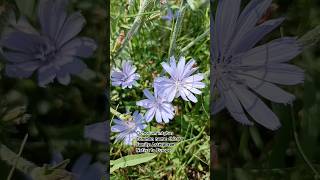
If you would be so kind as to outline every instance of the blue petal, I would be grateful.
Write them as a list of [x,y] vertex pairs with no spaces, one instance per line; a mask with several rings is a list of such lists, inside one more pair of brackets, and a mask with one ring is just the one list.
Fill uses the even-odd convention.
[[83,37],[81,38],[75,38],[71,40],[71,41],[67,43],[61,48],[60,53],[64,55],[71,56],[76,56],[78,57],[87,58],[93,55],[93,52],[96,50],[97,46],[97,45],[94,40],[90,39],[90,38]]
[[264,66],[260,68],[255,68],[251,70],[245,71],[238,71],[244,74],[255,77],[259,79],[263,79],[266,81],[284,85],[293,85],[301,83],[303,83],[304,79],[304,71],[300,68],[296,66],[288,64],[277,63],[275,64],[269,64]]
[[100,122],[98,123],[97,123],[85,126],[84,135],[85,138],[88,138],[99,142],[104,143],[108,142],[107,136],[108,132],[107,126],[107,122]]
[[7,61],[14,63],[18,63],[23,62],[36,60],[35,59],[34,57],[33,54],[23,53],[24,52],[10,51],[5,51],[3,54],[3,55]]
[[236,75],[240,78],[243,79],[250,88],[265,98],[266,98],[271,101],[279,103],[288,103],[292,102],[295,98],[292,94],[288,93],[275,85],[266,81],[255,78],[251,76],[240,75]]
[[44,66],[39,69],[38,72],[38,84],[40,87],[44,87],[48,84],[52,82],[53,82],[53,81],[56,76],[57,69],[51,64]]
[[1,45],[6,48],[12,50],[21,52],[29,54],[31,54],[37,51],[38,49],[39,44],[44,44],[45,42],[44,38],[40,36],[21,32],[12,32],[1,40]]
[[248,32],[237,41],[234,41],[231,46],[230,49],[231,54],[229,55],[234,55],[247,51],[256,45],[262,38],[280,25],[284,20],[284,18],[277,18],[279,19],[270,20],[254,28]]
[[284,37],[286,38],[282,38],[274,40],[269,43],[256,47],[246,52],[235,57],[234,56],[235,59],[239,58],[241,65],[245,66],[249,66],[262,65],[269,63],[280,63],[289,61],[298,55],[302,52],[302,47],[295,38]]
[[149,100],[154,101],[155,99],[155,98],[148,89],[144,89],[143,92],[144,94]]
[[[221,82],[219,81],[217,85],[218,85],[219,92],[224,96],[225,100],[225,105],[233,118],[240,123],[246,125],[253,125],[253,123],[252,122],[248,120],[247,116],[244,111],[237,96],[236,97],[235,91],[237,91],[238,90],[231,88],[233,87],[227,86],[227,81],[225,82]],[[232,83],[228,83],[229,85]]]
[[236,89],[235,93],[246,110],[255,121],[267,128],[271,130],[275,130],[279,128],[280,128],[281,125],[279,120],[277,116],[271,111],[269,107],[268,107],[254,94],[244,87],[243,86],[234,84],[234,88]]
[[67,42],[76,36],[82,29],[86,21],[85,20],[81,13],[77,12],[78,13],[74,13],[68,17],[63,26],[61,29],[61,30],[57,39],[57,47],[61,47]]
[[24,78],[30,77],[32,75],[33,71],[27,71],[17,67],[18,66],[7,64],[5,68],[5,72],[7,76],[11,77]]
[[267,9],[270,5],[272,1],[273,0],[252,0],[245,8],[242,12],[238,19],[237,28],[236,26],[237,31],[235,32],[235,36],[233,42],[238,42],[243,36],[254,28],[259,20],[263,15],[266,11]]
[[85,172],[89,165],[91,161],[92,157],[90,154],[84,154],[78,158],[72,167],[71,171],[76,174],[80,176]]
[[50,0],[41,0],[39,3],[38,11],[38,15],[41,26],[42,32],[45,35],[49,37],[53,40],[56,40],[58,35],[61,30],[62,27],[65,22],[67,16],[66,11],[66,6],[68,2],[67,0],[54,0],[56,1]]
[[79,180],[101,180],[103,177],[105,171],[105,167],[100,163],[95,163],[91,165],[90,165],[88,169],[86,169],[86,170],[81,176]]
[[61,152],[55,150],[52,152],[52,156],[51,163],[50,164],[54,166],[55,165],[56,165],[61,162],[63,161],[63,154],[62,156]]
[[235,29],[238,16],[239,16],[241,0],[220,0],[218,4],[215,22],[215,31],[216,29],[215,36],[215,49],[217,49],[217,52],[215,52],[216,56],[217,54],[217,57],[219,52],[219,56],[224,57],[223,56]]

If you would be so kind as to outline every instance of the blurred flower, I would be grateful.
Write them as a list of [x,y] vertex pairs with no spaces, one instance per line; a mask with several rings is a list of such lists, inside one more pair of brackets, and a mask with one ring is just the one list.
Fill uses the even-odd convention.
[[166,15],[161,17],[161,19],[167,21],[171,22],[175,17],[171,8],[168,8],[167,10],[167,14]]
[[128,88],[132,88],[132,86],[137,84],[136,79],[137,81],[140,77],[139,74],[135,73],[136,69],[136,68],[132,63],[128,61],[124,61],[122,64],[122,69],[113,69],[112,73],[111,74],[112,85],[115,86],[121,86],[123,90],[124,89],[128,87]]
[[21,17],[17,23],[11,21],[11,31],[7,31],[1,39],[1,46],[5,49],[3,54],[7,62],[6,67],[6,74],[11,77],[24,78],[28,78],[35,72],[37,72],[39,86],[45,86],[56,78],[60,83],[66,85],[70,83],[70,74],[79,74],[86,68],[86,64],[82,62],[81,58],[89,58],[97,47],[96,43],[92,39],[84,37],[76,37],[82,29],[85,23],[85,20],[79,12],[74,13],[68,16],[66,12],[66,6],[68,1],[56,0],[43,0],[39,1],[38,16],[41,28],[41,32],[36,31],[24,17]]
[[167,13],[166,15],[161,17],[162,20],[169,22],[171,22],[179,16],[180,10],[178,10],[174,13],[172,9],[169,7],[167,9]]
[[144,128],[145,130],[146,126],[143,121],[144,121],[144,119],[142,115],[136,111],[133,113],[132,120],[131,120],[126,121],[121,119],[113,119],[113,123],[114,122],[117,124],[113,126],[112,125],[111,130],[112,132],[116,132],[119,133],[116,137],[116,141],[118,141],[123,140],[125,144],[130,145],[132,144],[132,141],[138,137],[138,132],[141,132]]
[[158,123],[162,123],[162,121],[168,124],[169,120],[173,119],[174,115],[174,109],[171,103],[169,102],[167,102],[166,98],[165,98],[158,93],[157,92],[155,88],[154,96],[151,94],[149,90],[145,89],[143,92],[147,99],[142,100],[137,102],[136,104],[145,108],[148,109],[148,110],[145,115],[146,121],[149,122],[156,116],[156,120]]
[[159,92],[164,94],[169,102],[172,102],[175,97],[181,96],[183,100],[187,101],[191,101],[195,103],[197,102],[197,98],[192,94],[201,94],[200,89],[205,87],[205,84],[200,81],[204,78],[203,74],[197,73],[199,74],[192,75],[198,68],[192,67],[195,65],[195,61],[193,59],[185,64],[185,58],[181,56],[177,65],[175,59],[176,58],[172,57],[170,59],[170,65],[164,62],[161,64],[165,71],[169,73],[170,79],[166,77],[160,77],[156,78],[154,84],[155,88],[158,88]]
[[[71,169],[71,171],[73,175],[73,179],[76,180],[99,180],[104,176],[104,172],[105,168],[104,165],[98,162],[91,164],[90,163],[92,159],[92,156],[88,154],[83,154],[83,155],[79,157],[73,165]],[[53,166],[57,165],[63,161],[63,157],[61,153],[57,151],[55,151],[52,156],[51,165]]]
[[84,135],[85,138],[91,139],[102,143],[106,143],[108,142],[107,135],[108,131],[107,126],[107,122],[105,121],[106,122],[101,122],[85,126]]
[[254,47],[264,36],[276,28],[283,22],[284,18],[269,20],[257,26],[257,24],[273,0],[262,0],[264,1],[253,0],[248,4],[240,15],[240,0],[224,0],[219,2],[215,19],[215,25],[211,35],[213,38],[213,44],[211,52],[214,54],[212,65],[212,87],[218,91],[220,96],[213,104],[211,112],[216,113],[226,107],[234,119],[242,124],[249,125],[253,124],[248,118],[246,112],[258,123],[269,129],[274,130],[281,126],[278,118],[259,97],[260,96],[277,103],[289,103],[294,100],[294,96],[274,84],[291,85],[302,83],[304,79],[304,74],[303,70],[293,65],[286,63],[301,53],[302,47],[295,38],[287,37],[280,38],[260,46]]

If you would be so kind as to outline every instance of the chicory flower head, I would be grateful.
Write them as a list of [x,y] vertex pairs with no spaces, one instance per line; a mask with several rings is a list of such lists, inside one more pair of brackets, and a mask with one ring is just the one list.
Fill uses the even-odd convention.
[[111,131],[119,133],[116,137],[116,141],[123,141],[125,144],[130,145],[132,144],[132,141],[138,137],[138,132],[144,131],[142,130],[146,128],[146,126],[144,123],[144,117],[137,111],[135,111],[132,116],[132,120],[113,119],[113,122],[115,122],[115,125],[111,127]]
[[199,68],[193,67],[195,64],[195,60],[190,60],[186,65],[184,57],[180,57],[178,64],[177,65],[174,57],[170,57],[170,64],[163,62],[161,64],[164,69],[170,76],[170,78],[164,77],[159,77],[155,79],[154,86],[158,89],[159,93],[163,93],[167,98],[168,102],[172,102],[175,97],[177,98],[181,96],[183,100],[187,101],[191,101],[195,103],[197,102],[197,98],[193,94],[201,94],[201,91],[199,89],[205,88],[205,83],[201,82],[204,78],[203,74],[199,73],[194,75],[191,75]]
[[280,18],[267,21],[259,25],[256,24],[270,5],[273,0],[252,0],[240,14],[240,8],[241,0],[220,0],[218,6],[215,18],[214,28],[211,32],[212,42],[213,43],[211,51],[214,55],[212,61],[212,87],[218,91],[220,96],[213,104],[211,112],[216,113],[226,107],[234,119],[242,124],[249,125],[254,125],[248,118],[246,112],[258,123],[271,130],[275,130],[281,126],[278,118],[259,97],[260,96],[277,103],[289,103],[293,101],[295,96],[279,88],[276,84],[285,85],[293,85],[304,82],[304,74],[303,70],[293,65],[288,64],[289,61],[301,53],[302,49],[296,38],[286,37],[280,38],[265,44],[254,47],[264,36],[276,28],[283,22],[284,18]]
[[124,89],[128,87],[128,88],[132,88],[133,85],[137,85],[137,81],[140,77],[140,75],[136,73],[136,68],[133,64],[132,66],[132,62],[128,61],[124,61],[122,64],[122,69],[113,69],[112,73],[111,74],[112,85],[115,86],[121,86],[123,90]]
[[155,117],[156,117],[156,121],[159,123],[163,123],[161,122],[167,123],[170,121],[169,120],[173,119],[174,115],[174,108],[171,103],[167,101],[167,99],[157,92],[155,88],[155,91],[153,96],[148,89],[145,89],[143,92],[147,99],[142,100],[137,102],[136,104],[145,108],[148,109],[148,110],[145,115],[146,121],[149,122]]
[[7,62],[5,71],[9,77],[26,78],[30,77],[35,72],[37,72],[39,86],[45,86],[56,78],[59,83],[66,85],[70,83],[70,74],[79,74],[87,67],[85,63],[82,62],[81,58],[89,58],[97,47],[96,43],[92,39],[85,37],[76,37],[82,29],[85,23],[84,17],[78,12],[68,15],[66,11],[67,0],[39,0],[38,14],[41,30],[39,33],[23,16],[16,24],[12,22],[11,26],[13,26],[12,31],[4,35],[1,40],[1,45],[4,51],[3,54]]

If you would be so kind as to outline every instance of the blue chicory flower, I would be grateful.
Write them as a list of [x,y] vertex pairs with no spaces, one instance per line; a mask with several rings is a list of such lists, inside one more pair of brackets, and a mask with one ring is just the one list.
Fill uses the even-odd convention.
[[[99,162],[96,162],[92,164],[90,164],[92,160],[92,156],[89,154],[82,154],[76,161],[73,165],[71,169],[71,172],[75,180],[99,180],[104,177],[105,168],[103,164]],[[57,151],[54,151],[52,155],[51,165],[54,166],[58,164],[63,161],[63,157],[61,153]]]
[[165,71],[171,76],[170,78],[164,77],[159,77],[155,79],[154,86],[159,89],[159,93],[162,93],[166,96],[168,101],[172,103],[173,99],[181,96],[183,100],[187,101],[191,101],[195,103],[197,102],[197,98],[193,94],[201,94],[200,89],[205,87],[205,83],[201,82],[204,78],[203,74],[199,73],[194,75],[191,75],[199,68],[193,67],[195,64],[195,60],[190,60],[186,65],[184,57],[180,57],[178,64],[177,65],[174,57],[170,57],[170,65],[164,62],[161,64]]
[[254,125],[248,118],[246,112],[258,123],[271,130],[275,130],[281,126],[278,118],[259,97],[260,96],[277,103],[289,103],[293,101],[295,96],[279,88],[276,84],[283,85],[293,85],[304,82],[304,74],[303,70],[293,65],[287,63],[302,52],[302,47],[295,38],[288,37],[284,37],[277,39],[265,44],[254,47],[264,36],[276,28],[283,22],[284,18],[280,18],[267,21],[259,25],[256,24],[270,5],[273,0],[252,0],[240,14],[241,0],[220,0],[218,6],[216,14],[214,28],[211,32],[212,43],[213,43],[211,51],[213,55],[212,63],[212,87],[218,91],[220,96],[213,104],[211,112],[216,113],[226,107],[234,119],[242,124],[249,125]]
[[148,110],[145,115],[146,121],[149,122],[155,117],[156,117],[156,121],[159,123],[163,123],[161,122],[167,123],[170,121],[169,120],[173,119],[174,115],[174,108],[171,103],[167,101],[167,99],[157,92],[155,88],[154,97],[148,89],[145,89],[143,92],[147,99],[142,100],[137,102],[136,104],[145,108],[148,109]]
[[116,137],[116,141],[123,141],[125,144],[130,145],[132,144],[132,141],[138,137],[138,132],[144,131],[142,130],[146,128],[146,126],[144,123],[144,117],[137,111],[135,111],[132,116],[132,119],[127,121],[120,119],[113,119],[113,122],[115,122],[115,125],[111,127],[111,131],[119,133]]
[[107,136],[108,132],[107,125],[107,121],[103,121],[105,122],[101,122],[93,124],[92,124],[85,126],[84,131],[84,137],[90,139],[103,143],[107,143],[108,141]]
[[38,15],[40,23],[41,31],[39,32],[35,30],[29,22],[25,18],[21,17],[17,23],[11,23],[12,29],[1,38],[1,45],[4,51],[3,54],[7,62],[5,71],[9,77],[26,78],[30,77],[35,72],[37,72],[38,80],[38,85],[42,87],[46,86],[48,83],[53,82],[56,77],[59,83],[66,85],[70,83],[70,74],[78,74],[88,67],[82,62],[81,58],[89,58],[97,47],[96,43],[92,39],[85,37],[76,37],[82,29],[85,23],[84,17],[78,12],[72,14],[68,16],[66,10],[67,1],[63,0],[39,0]]
[[140,75],[136,73],[136,68],[133,64],[132,66],[132,62],[128,61],[124,61],[122,64],[122,69],[119,69],[115,68],[111,73],[112,86],[121,86],[123,90],[124,89],[128,87],[128,88],[132,88],[133,85],[137,85],[137,81],[140,77]]

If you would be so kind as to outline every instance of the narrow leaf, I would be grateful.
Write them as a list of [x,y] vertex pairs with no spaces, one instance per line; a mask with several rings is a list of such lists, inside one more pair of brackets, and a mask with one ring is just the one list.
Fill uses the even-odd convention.
[[131,155],[125,156],[116,160],[112,160],[110,161],[110,165],[112,166],[110,170],[111,173],[116,170],[120,168],[128,167],[129,166],[133,166],[147,162],[153,159],[157,156],[157,154],[149,153],[145,153],[141,154]]

